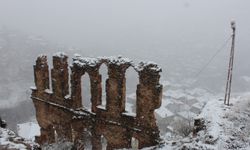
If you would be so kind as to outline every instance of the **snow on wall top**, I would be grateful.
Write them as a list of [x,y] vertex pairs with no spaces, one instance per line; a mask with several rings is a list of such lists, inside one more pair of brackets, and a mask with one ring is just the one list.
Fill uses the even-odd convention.
[[44,54],[41,54],[37,57],[43,59],[47,58],[48,57]]
[[47,64],[47,56],[43,54],[40,54],[38,57],[37,61],[35,62],[41,64],[42,65]]
[[53,57],[58,57],[63,58],[67,57],[67,54],[63,52],[58,52],[54,54],[53,53]]
[[162,72],[161,66],[160,68],[156,63],[151,61],[145,62],[141,62],[137,65],[134,65],[133,61],[128,58],[120,56],[112,56],[108,57],[104,56],[96,58],[84,57],[78,54],[75,54],[73,60],[73,64],[78,66],[81,67],[87,66],[94,67],[99,65],[103,63],[110,64],[123,65],[127,65],[132,66],[135,70],[135,71],[139,72],[144,70],[145,69],[150,70],[154,72]]
[[79,66],[80,67],[87,66],[94,67],[102,63],[112,64],[121,65],[126,64],[131,65],[132,63],[132,61],[130,59],[121,57],[122,56],[118,56],[104,57],[106,56],[96,58],[84,57],[81,56],[77,54],[75,54],[73,60],[73,64],[75,64]]
[[99,63],[100,65],[100,60],[95,58],[85,57],[80,56],[79,54],[75,54],[73,60],[73,64],[75,64],[80,67],[87,66],[94,67],[98,65]]
[[155,62],[147,61],[149,62],[140,62],[138,66],[135,66],[135,70],[137,70],[139,72],[144,70],[147,69],[157,72],[162,72],[161,66],[160,68]]
[[121,56],[113,56],[109,57],[99,57],[99,59],[104,60],[106,60],[108,64],[115,64],[120,65],[127,64],[131,65],[132,64],[132,60],[131,60],[128,58],[124,58]]

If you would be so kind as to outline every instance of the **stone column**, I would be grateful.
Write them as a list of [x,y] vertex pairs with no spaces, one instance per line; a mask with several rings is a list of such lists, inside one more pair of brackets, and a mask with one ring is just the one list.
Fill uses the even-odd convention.
[[111,117],[115,118],[120,117],[121,113],[125,111],[125,106],[126,88],[126,83],[125,74],[126,70],[129,66],[129,64],[125,63],[124,64],[114,63],[109,63],[108,66],[108,73],[109,77],[106,82],[106,88],[107,100],[106,98],[107,103],[106,108],[107,108],[107,112],[109,115],[109,117]]
[[81,70],[77,65],[73,64],[73,66],[71,68],[71,92],[72,104],[72,108],[78,108],[82,107],[82,103],[81,86],[81,77],[84,73]]
[[43,93],[45,89],[49,89],[49,73],[47,61],[47,56],[43,55],[42,55],[38,57],[36,61],[36,65],[32,66],[34,67],[34,71],[35,85],[38,92],[42,92]]
[[137,93],[136,106],[136,119],[137,123],[136,124],[141,128],[142,128],[144,133],[138,135],[139,144],[139,148],[141,148],[147,146],[151,146],[157,144],[157,140],[159,139],[159,132],[158,128],[156,124],[156,118],[155,120],[154,110],[160,107],[161,103],[162,93],[162,85],[159,84],[159,81],[160,77],[159,72],[161,72],[161,69],[155,64],[147,63],[140,63],[139,70],[138,68],[139,76],[139,85],[138,83],[137,88],[136,95]]
[[34,73],[36,89],[32,89],[32,98],[36,111],[36,117],[40,127],[42,128],[40,129],[41,135],[35,139],[40,144],[49,143],[54,142],[54,131],[51,125],[50,124],[50,118],[48,115],[49,110],[49,106],[44,103],[37,100],[37,98],[41,99],[45,101],[49,101],[50,100],[46,98],[44,94],[45,89],[49,89],[49,73],[47,61],[47,56],[43,55],[42,55],[38,57],[36,61],[36,65],[34,65]]
[[99,68],[98,66],[94,68],[93,68],[90,70],[88,72],[90,78],[91,90],[91,106],[92,104],[91,108],[92,112],[96,113],[97,109],[97,106],[100,105],[101,105],[102,95],[102,78],[100,74],[99,73]]
[[58,53],[53,56],[53,69],[51,71],[52,83],[53,95],[56,97],[64,99],[65,96],[69,94],[68,74],[68,67],[67,58],[68,58],[65,54],[61,53]]

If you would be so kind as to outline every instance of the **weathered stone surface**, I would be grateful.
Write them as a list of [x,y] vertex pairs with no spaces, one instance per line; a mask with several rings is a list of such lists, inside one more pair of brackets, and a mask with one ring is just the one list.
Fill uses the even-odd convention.
[[[154,114],[154,110],[160,107],[162,94],[162,86],[159,82],[161,69],[155,63],[141,63],[135,67],[130,60],[120,57],[96,58],[84,58],[77,56],[73,59],[73,63],[71,67],[71,74],[69,75],[68,70],[67,56],[61,52],[53,56],[53,67],[51,71],[52,90],[49,89],[49,73],[46,56],[39,56],[34,67],[35,81],[36,88],[32,89],[32,97],[36,110],[36,114],[37,120],[41,128],[41,136],[36,139],[41,144],[48,143],[52,143],[59,139],[74,142],[77,147],[82,148],[84,141],[90,140],[92,144],[92,149],[98,150],[102,148],[101,138],[107,139],[107,149],[126,148],[131,148],[131,143],[132,137],[136,138],[139,142],[139,148],[156,145],[159,144],[159,132]],[[136,93],[136,117],[125,115],[126,87],[126,80],[125,76],[126,70],[130,67],[135,68],[139,75],[139,82]],[[86,110],[82,103],[81,86],[81,77],[88,73],[90,78],[91,98],[91,111]],[[108,79],[103,82],[100,74],[99,69],[102,64],[106,65],[108,69]],[[106,83],[106,107],[100,107],[102,99],[102,84]],[[71,86],[71,93],[69,93],[69,76]],[[92,135],[90,136],[85,136],[84,132]]]

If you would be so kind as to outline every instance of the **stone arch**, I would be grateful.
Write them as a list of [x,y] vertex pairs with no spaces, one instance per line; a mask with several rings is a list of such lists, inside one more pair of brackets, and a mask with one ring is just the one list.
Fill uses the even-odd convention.
[[104,63],[102,63],[99,68],[99,72],[100,72],[102,79],[101,77],[102,87],[102,94],[101,105],[103,109],[106,109],[106,103],[107,105],[106,96],[106,91],[107,93],[106,88],[106,84],[108,77],[108,68],[106,64]]
[[108,68],[108,74],[109,78],[108,78],[106,83],[107,99],[107,105],[106,109],[108,114],[115,118],[118,117],[119,117],[125,112],[125,108],[126,88],[126,82],[125,75],[127,68],[131,66],[131,62],[121,57],[116,57],[118,58],[111,58],[106,60],[107,62],[106,61]]
[[[135,67],[129,59],[120,57],[86,58],[78,56],[73,59],[73,63],[71,67],[71,97],[68,93],[67,88],[68,74],[67,70],[66,55],[55,55],[53,67],[53,76],[51,77],[53,82],[53,93],[47,93],[49,78],[47,60],[45,56],[39,57],[34,67],[35,81],[36,87],[32,89],[32,99],[35,105],[37,118],[38,122],[41,127],[41,136],[36,140],[40,143],[54,143],[55,130],[59,137],[62,137],[77,144],[82,138],[82,134],[85,127],[92,133],[91,139],[92,149],[101,149],[101,135],[104,135],[107,141],[107,149],[122,148],[131,148],[131,141],[133,136],[140,141],[138,147],[141,148],[159,144],[159,133],[154,114],[154,110],[160,107],[161,103],[162,90],[162,86],[159,82],[161,69],[154,63],[141,63]],[[124,115],[126,94],[126,70],[132,66],[138,72],[139,78],[139,83],[136,90],[136,117]],[[91,89],[91,112],[81,109],[77,109],[82,107],[81,83],[81,79],[84,74],[89,76]],[[101,104],[102,88],[102,78],[99,72],[99,69],[103,62],[106,64],[108,69],[108,78],[106,83],[107,99],[107,107],[104,111],[96,107]],[[80,144],[78,148],[83,149]]]
[[125,112],[127,115],[134,116],[136,115],[136,92],[137,86],[139,83],[139,76],[135,69],[133,67],[129,67],[126,71],[126,77],[125,75],[126,85],[126,89],[125,106]]
[[55,142],[59,142],[58,134],[54,126],[53,125],[54,134]]
[[102,150],[106,150],[107,148],[108,141],[107,140],[105,136],[103,135],[101,135],[101,138]]
[[137,138],[133,137],[132,136],[131,143],[132,150],[138,150],[139,148],[139,140]]
[[84,148],[87,149],[92,149],[92,145],[91,140],[92,136],[91,132],[88,128],[84,128],[82,135],[83,136],[82,140],[83,139]]
[[77,64],[73,64],[71,68],[71,76],[70,80],[71,84],[71,94],[72,108],[81,108],[82,106],[82,101],[81,88],[82,90],[81,82],[81,78],[84,73],[84,72]]
[[74,146],[78,148],[76,149],[84,149],[89,150],[87,149],[92,149],[92,147],[93,147],[91,142],[92,136],[91,132],[90,130],[86,128],[83,128],[79,131],[81,132],[76,134],[78,134],[78,136],[74,141]]
[[91,105],[92,107],[91,98],[91,88],[90,77],[88,73],[86,71],[81,77],[81,100],[83,108],[87,109],[87,110],[91,111]]
[[94,66],[86,66],[86,73],[88,73],[90,80],[90,87],[91,99],[90,97],[91,103],[91,111],[95,113],[96,113],[97,109],[97,105],[98,107],[101,103],[102,91],[102,85],[101,76],[99,72],[99,64],[93,67]]

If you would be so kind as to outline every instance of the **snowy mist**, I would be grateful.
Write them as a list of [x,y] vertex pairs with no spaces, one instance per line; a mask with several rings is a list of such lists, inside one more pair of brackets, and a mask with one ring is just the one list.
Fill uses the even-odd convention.
[[[250,62],[250,21],[249,17],[250,13],[250,0],[161,0],[156,1],[150,0],[111,0],[99,1],[77,0],[73,1],[63,0],[45,0],[41,1],[29,0],[0,0],[0,76],[0,90],[1,114],[8,116],[5,112],[15,106],[16,113],[9,121],[18,122],[33,119],[34,109],[29,98],[31,93],[29,87],[33,85],[33,65],[38,54],[47,54],[50,62],[52,54],[58,51],[63,51],[69,54],[69,61],[74,53],[92,57],[121,55],[136,61],[153,61],[159,64],[163,70],[161,78],[162,82],[167,81],[175,85],[179,84],[183,85],[188,84],[189,88],[203,88],[214,93],[223,93],[225,89],[227,69],[228,65],[230,48],[230,41],[226,46],[214,59],[210,65],[198,76],[195,76],[221,46],[229,37],[232,33],[230,23],[232,19],[236,21],[236,33],[235,66],[233,76],[233,93],[250,91],[250,72],[249,68]],[[138,79],[131,73],[128,77],[129,83],[134,87],[128,92],[133,93]],[[15,116],[18,114],[23,116]]]

